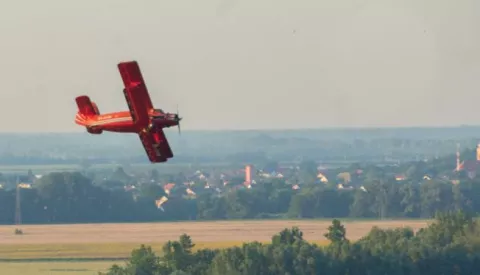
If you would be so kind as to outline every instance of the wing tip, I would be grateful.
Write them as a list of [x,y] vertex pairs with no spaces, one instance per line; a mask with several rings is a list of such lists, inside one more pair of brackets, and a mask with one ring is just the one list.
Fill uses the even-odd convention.
[[134,60],[131,60],[127,61],[120,61],[117,65],[117,67],[121,68],[122,67],[134,65],[138,66],[138,61]]

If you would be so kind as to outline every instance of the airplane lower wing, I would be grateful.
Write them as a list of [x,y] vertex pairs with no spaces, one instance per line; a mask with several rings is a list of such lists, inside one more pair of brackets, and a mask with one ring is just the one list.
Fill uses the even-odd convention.
[[162,129],[157,129],[159,130],[154,130],[150,133],[141,131],[139,134],[140,139],[150,161],[153,162],[166,162],[168,158],[172,158],[173,154],[167,139]]
[[138,121],[142,124],[145,123],[145,117],[148,121],[148,111],[154,108],[150,98],[148,91],[138,64],[136,61],[130,61],[128,62],[122,62],[117,65],[122,79],[125,87],[124,92],[125,97],[133,118],[134,122]]

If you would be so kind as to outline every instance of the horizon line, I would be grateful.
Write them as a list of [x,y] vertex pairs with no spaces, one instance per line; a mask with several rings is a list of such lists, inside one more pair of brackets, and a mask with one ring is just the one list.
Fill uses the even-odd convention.
[[[396,129],[400,130],[413,129],[442,129],[465,128],[475,128],[480,127],[480,125],[467,125],[463,124],[461,125],[456,125],[436,126],[432,125],[418,126],[370,126],[340,127],[336,127],[294,128],[262,128],[240,129],[182,129],[182,132],[246,132],[251,131],[262,132],[299,131],[309,131],[328,130],[326,131],[339,130],[389,130]],[[89,134],[85,131],[62,131],[30,132],[26,132],[0,131],[0,135],[7,134]],[[174,130],[166,128],[166,131]],[[128,133],[131,134],[136,134],[134,133]]]

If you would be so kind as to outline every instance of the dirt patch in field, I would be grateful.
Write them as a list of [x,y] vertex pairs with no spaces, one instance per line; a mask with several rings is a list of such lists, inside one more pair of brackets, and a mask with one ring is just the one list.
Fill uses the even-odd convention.
[[[273,235],[286,228],[297,226],[304,234],[305,239],[313,241],[324,240],[323,235],[331,224],[330,221],[221,221],[217,222],[193,222],[114,224],[83,224],[61,225],[23,225],[19,227],[23,230],[24,235],[14,235],[15,226],[0,226],[0,243],[7,244],[27,244],[98,243],[141,243],[164,242],[170,240],[176,240],[181,234],[185,233],[191,236],[194,242],[250,241],[269,241]],[[366,235],[374,225],[382,229],[404,227],[410,227],[415,231],[428,225],[428,221],[348,221],[343,223],[347,230],[347,237],[351,240],[356,240]]]

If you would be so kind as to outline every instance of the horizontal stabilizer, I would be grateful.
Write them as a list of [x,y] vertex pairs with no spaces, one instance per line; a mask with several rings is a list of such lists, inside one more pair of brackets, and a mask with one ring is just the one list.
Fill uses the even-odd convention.
[[80,96],[75,99],[78,107],[78,112],[83,115],[85,116],[89,116],[98,115],[98,109],[96,105],[92,102],[88,96]]

